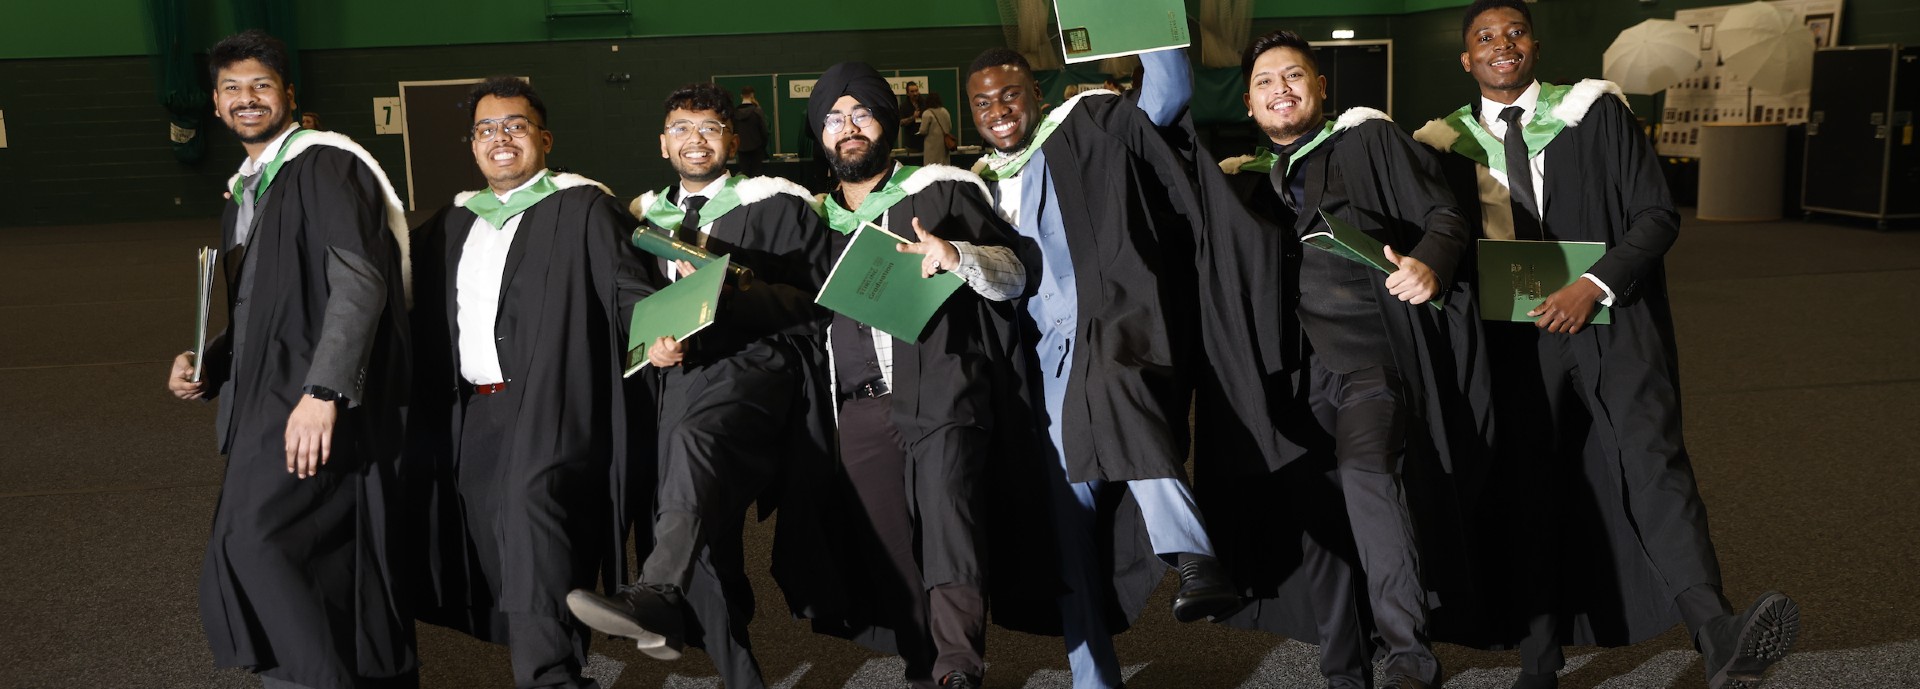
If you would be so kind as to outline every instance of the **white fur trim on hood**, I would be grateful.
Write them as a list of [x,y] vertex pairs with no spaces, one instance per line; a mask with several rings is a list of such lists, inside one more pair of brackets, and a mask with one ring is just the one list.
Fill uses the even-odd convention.
[[[386,210],[385,214],[389,232],[397,242],[401,267],[405,302],[410,309],[412,303],[411,262],[410,258],[409,227],[403,206],[382,167],[368,152],[346,136],[338,133],[315,130],[301,135],[288,144],[282,160],[291,160],[314,146],[326,146],[346,151],[352,154],[371,169],[380,183]],[[229,190],[242,177],[237,173],[226,183]]]
[[[734,188],[741,206],[749,205],[782,194],[793,196],[811,205],[816,205],[814,195],[799,185],[781,177],[761,176],[741,180]],[[644,218],[645,211],[652,206],[658,196],[659,191],[649,191],[632,200],[628,207],[629,213],[638,218]]]
[[1459,139],[1460,133],[1447,122],[1445,117],[1429,121],[1412,135],[1415,140],[1442,152],[1450,151],[1452,147]]
[[1258,158],[1252,155],[1242,155],[1221,160],[1218,164],[1223,173],[1229,175],[1238,174],[1243,165]]
[[[568,173],[555,173],[549,172],[548,176],[555,186],[557,191],[589,185],[597,187],[608,196],[614,195],[610,188],[599,182],[578,174]],[[462,206],[469,200],[487,190],[462,191],[454,196],[453,205]]]
[[1595,101],[1605,94],[1611,94],[1620,100],[1623,105],[1627,104],[1623,91],[1616,83],[1598,79],[1583,79],[1566,94],[1552,112],[1554,117],[1566,123],[1568,127],[1578,126]]
[[1335,121],[1334,130],[1339,131],[1357,126],[1369,120],[1377,119],[1392,122],[1391,118],[1385,113],[1376,109],[1365,107],[1353,107],[1343,112]]
[[992,195],[982,179],[975,173],[948,165],[934,164],[921,167],[901,183],[902,188],[910,195],[916,194],[938,181],[954,181],[973,185],[980,193],[983,200],[990,204],[992,203]]
[[743,180],[736,185],[735,191],[741,205],[747,205],[771,198],[781,193],[796,197],[804,201],[811,201],[813,194],[803,187],[785,178],[768,176],[760,176]]

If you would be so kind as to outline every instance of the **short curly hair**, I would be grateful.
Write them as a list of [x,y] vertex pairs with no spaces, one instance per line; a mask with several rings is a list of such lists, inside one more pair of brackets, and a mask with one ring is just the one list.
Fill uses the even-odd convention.
[[1505,8],[1514,10],[1519,13],[1529,26],[1534,23],[1529,9],[1523,0],[1476,0],[1464,10],[1461,21],[1461,34],[1463,41],[1472,30],[1472,23],[1480,15],[1489,10]]
[[236,63],[251,59],[258,61],[275,72],[279,77],[283,85],[291,85],[290,62],[287,46],[279,39],[257,29],[252,29],[226,37],[210,49],[208,55],[209,77],[214,82],[218,83],[220,71]]
[[490,96],[502,99],[519,97],[526,99],[539,116],[539,122],[534,123],[542,128],[548,128],[548,114],[543,102],[530,83],[520,77],[508,76],[495,76],[489,78],[470,89],[466,103],[470,121],[476,114],[479,103],[486,97]]
[[732,94],[725,88],[713,83],[692,83],[678,88],[665,99],[663,114],[670,114],[676,110],[685,110],[693,112],[708,111],[715,113],[721,122],[731,124],[735,106]]

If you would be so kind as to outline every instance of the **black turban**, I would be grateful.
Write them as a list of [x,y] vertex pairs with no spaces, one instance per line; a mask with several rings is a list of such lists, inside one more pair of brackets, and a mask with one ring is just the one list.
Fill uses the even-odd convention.
[[818,78],[810,95],[807,110],[807,123],[813,136],[819,137],[824,129],[823,120],[841,96],[851,96],[870,111],[883,130],[881,138],[873,143],[883,149],[890,148],[898,125],[897,101],[887,80],[874,68],[863,62],[844,62],[832,66]]

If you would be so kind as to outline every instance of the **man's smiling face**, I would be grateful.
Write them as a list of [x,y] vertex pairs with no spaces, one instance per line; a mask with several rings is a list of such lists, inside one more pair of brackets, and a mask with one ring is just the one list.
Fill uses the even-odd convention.
[[[1460,57],[1462,68],[1473,76],[1484,94],[1492,98],[1495,94],[1510,93],[1515,97],[1533,83],[1534,64],[1540,49],[1529,23],[1517,10],[1502,7],[1487,10],[1473,20],[1465,37],[1465,50]],[[1506,99],[1494,98],[1509,103],[1511,97]]]

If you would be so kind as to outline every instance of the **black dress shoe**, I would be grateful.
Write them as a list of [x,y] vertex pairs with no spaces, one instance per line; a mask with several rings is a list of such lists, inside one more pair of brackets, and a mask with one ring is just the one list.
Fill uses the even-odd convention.
[[1384,682],[1380,685],[1380,689],[1430,689],[1433,685],[1400,673],[1394,673],[1387,676]]
[[939,680],[939,688],[944,689],[978,689],[982,683],[982,679],[970,676],[958,671],[952,671]]
[[1172,602],[1172,613],[1177,621],[1191,622],[1203,619],[1216,619],[1229,615],[1243,607],[1244,602],[1228,582],[1216,558],[1209,556],[1182,553],[1178,559],[1181,584]]
[[635,584],[621,588],[615,596],[607,596],[585,589],[572,590],[567,597],[568,608],[581,622],[600,632],[634,639],[641,653],[660,660],[676,660],[681,656],[684,646],[684,601],[677,587]]
[[1709,622],[1698,641],[1704,657],[1709,689],[1753,689],[1762,685],[1767,668],[1787,655],[1799,634],[1799,607],[1790,597],[1777,592],[1768,592],[1737,616],[1731,615]]
[[1552,673],[1544,674],[1532,674],[1523,671],[1513,685],[1511,689],[1558,689],[1557,674]]

